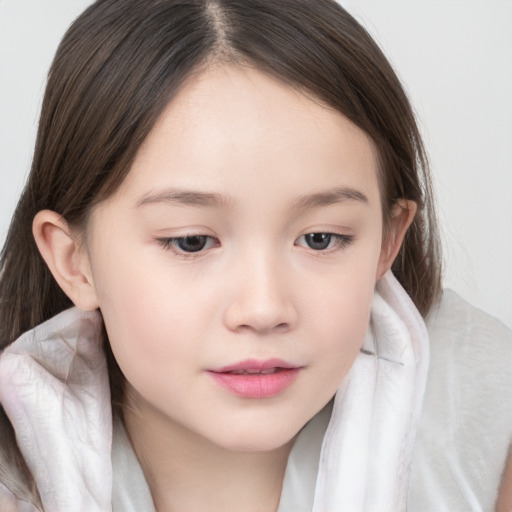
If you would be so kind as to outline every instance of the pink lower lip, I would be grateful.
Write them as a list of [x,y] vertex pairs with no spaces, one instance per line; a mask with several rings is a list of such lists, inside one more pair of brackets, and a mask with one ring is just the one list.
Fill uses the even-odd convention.
[[269,398],[277,395],[281,393],[291,385],[298,375],[300,368],[280,368],[275,373],[265,374],[238,374],[226,372],[216,372],[212,371],[208,372],[217,384],[238,396],[246,398]]

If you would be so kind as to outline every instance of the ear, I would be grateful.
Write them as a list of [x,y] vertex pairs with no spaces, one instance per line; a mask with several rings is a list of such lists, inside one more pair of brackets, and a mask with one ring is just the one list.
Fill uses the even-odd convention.
[[391,218],[383,240],[376,276],[378,280],[390,269],[399,251],[408,228],[411,224],[417,211],[417,205],[414,201],[403,199],[396,201],[392,209]]
[[44,210],[37,213],[33,222],[33,234],[37,246],[51,273],[63,291],[72,301],[75,305],[85,310],[93,310],[98,307],[98,303],[91,273],[89,259],[85,249],[77,233],[73,231],[61,215],[49,210]]

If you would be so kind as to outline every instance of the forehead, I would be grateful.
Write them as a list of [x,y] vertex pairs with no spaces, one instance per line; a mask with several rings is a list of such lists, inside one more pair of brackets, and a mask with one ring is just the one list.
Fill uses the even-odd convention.
[[341,114],[270,76],[252,68],[223,65],[209,68],[190,78],[166,108],[138,152],[130,172],[121,189],[130,195],[165,187],[200,188],[230,195],[248,193],[252,195],[262,188],[275,188],[297,196],[318,189],[346,187],[361,191],[371,202],[379,200],[377,177],[377,158],[372,142],[366,134]]

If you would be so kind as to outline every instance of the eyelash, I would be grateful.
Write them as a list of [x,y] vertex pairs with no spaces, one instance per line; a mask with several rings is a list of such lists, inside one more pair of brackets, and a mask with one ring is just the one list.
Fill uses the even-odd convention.
[[[215,238],[208,235],[203,235],[197,234],[180,237],[156,238],[164,250],[168,250],[177,256],[188,259],[200,257],[204,252],[213,247],[203,248],[210,242],[215,242],[214,247],[219,245],[219,241]],[[337,250],[341,250],[349,247],[354,241],[355,237],[351,235],[344,235],[326,232],[312,232],[301,236],[298,240],[311,236],[321,235],[329,237],[329,245],[334,241],[331,247],[327,247],[324,249],[314,249],[306,243],[308,248],[321,255],[326,255]],[[205,243],[202,247],[195,251],[187,251],[179,248],[178,244],[192,238],[201,238],[206,239]]]
[[202,238],[206,239],[205,244],[206,246],[208,243],[208,241],[214,241],[218,246],[218,240],[213,237],[206,235],[193,234],[181,237],[158,238],[157,241],[160,243],[164,250],[168,250],[177,256],[184,258],[192,258],[199,257],[205,251],[204,246],[196,251],[186,251],[178,247],[179,243],[192,238]]
[[308,245],[308,247],[320,255],[325,254],[326,255],[334,251],[347,248],[353,243],[355,237],[351,235],[345,235],[333,233],[325,232],[312,232],[301,236],[299,240],[303,238],[308,237],[320,235],[329,237],[329,244],[330,246],[332,241],[332,247],[327,247],[323,249],[314,249]]

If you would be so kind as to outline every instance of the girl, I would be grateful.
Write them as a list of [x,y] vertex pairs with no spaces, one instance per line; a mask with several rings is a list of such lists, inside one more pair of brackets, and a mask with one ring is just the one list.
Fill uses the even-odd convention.
[[[19,203],[2,254],[0,290],[0,403],[0,501],[3,510],[85,511],[254,510],[265,511],[490,510],[495,506],[512,436],[512,415],[505,386],[511,383],[509,331],[450,294],[440,292],[440,259],[426,158],[409,103],[388,62],[365,31],[336,2],[295,0],[98,0],[72,25],[61,44],[49,74],[31,175]],[[507,507],[507,484],[503,484],[499,507]]]

